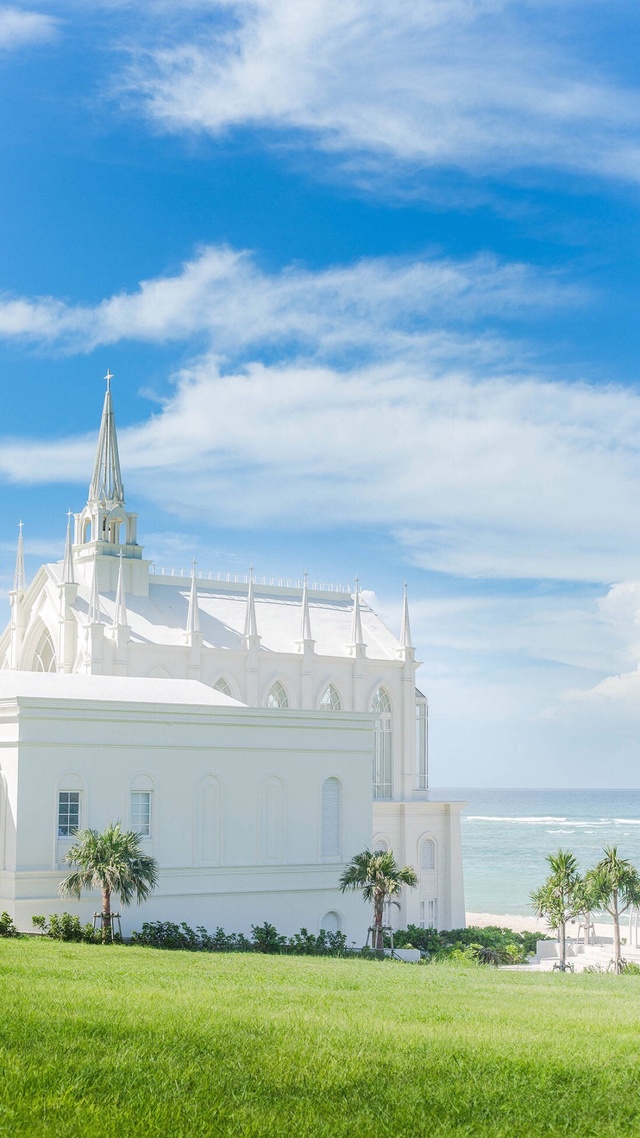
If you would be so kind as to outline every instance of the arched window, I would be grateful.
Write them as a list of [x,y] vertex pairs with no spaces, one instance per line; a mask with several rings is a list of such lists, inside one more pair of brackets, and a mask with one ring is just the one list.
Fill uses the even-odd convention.
[[320,922],[320,928],[328,933],[336,933],[341,931],[341,919],[339,913],[335,911],[330,911],[325,913]]
[[423,840],[421,844],[420,861],[420,867],[422,871],[434,870],[435,866],[435,842],[428,838]]
[[338,779],[331,777],[325,780],[322,790],[322,814],[321,847],[322,857],[340,857],[341,805],[341,788]]
[[392,733],[391,702],[388,694],[384,687],[380,687],[375,690],[371,705],[371,710],[379,714],[375,728],[375,750],[373,762],[373,792],[374,798],[392,798],[392,746],[393,742]]
[[284,828],[285,824],[284,791],[281,781],[275,776],[269,776],[263,785],[262,792],[262,852],[264,860],[268,862],[281,862],[284,858]]
[[385,852],[389,852],[390,848],[390,843],[385,837],[381,836],[376,836],[373,841],[373,851],[376,852],[380,851]]
[[288,708],[289,704],[286,690],[280,681],[276,681],[273,685],[267,697],[266,704],[267,708]]
[[54,647],[49,632],[45,630],[39,642],[35,652],[32,670],[38,672],[56,672],[56,659]]
[[228,683],[224,678],[225,677],[220,677],[213,686],[213,690],[215,690],[227,696],[232,697],[232,692],[230,687]]
[[341,709],[341,701],[340,696],[335,686],[330,683],[324,693],[320,700],[320,708],[324,710],[336,711]]
[[92,523],[90,518],[86,518],[83,524],[82,533],[82,542],[87,543],[91,541]]
[[109,522],[108,539],[112,544],[120,544],[120,533],[122,522],[119,518],[114,518]]
[[218,779],[213,776],[207,776],[200,784],[197,789],[196,804],[197,820],[196,853],[197,860],[211,864],[221,864],[222,839],[222,788]]

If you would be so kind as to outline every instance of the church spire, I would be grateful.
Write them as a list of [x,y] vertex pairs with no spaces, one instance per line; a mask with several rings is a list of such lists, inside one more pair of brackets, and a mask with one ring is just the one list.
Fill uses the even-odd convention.
[[404,588],[400,643],[401,649],[413,649],[410,625],[408,600],[407,589],[407,583],[405,580]]
[[108,369],[105,379],[107,384],[103,408],[93,475],[89,490],[89,502],[111,503],[124,506],[124,492],[121,474],[115,422],[110,385],[113,377]]
[[71,520],[72,514],[69,509],[67,516],[68,518],[66,533],[65,548],[62,575],[62,584],[75,584],[71,533]]
[[187,620],[186,631],[189,636],[192,636],[200,631],[198,599],[196,580],[196,560],[194,557],[192,565],[191,584]]
[[88,624],[101,624],[100,601],[98,586],[98,574],[97,563],[94,561],[88,615]]
[[26,585],[24,558],[23,527],[23,522],[19,521],[19,534],[18,538],[14,578],[13,590],[17,592],[24,592]]
[[301,614],[300,635],[299,639],[302,643],[312,640],[312,635],[310,621],[310,616],[308,600],[308,574],[305,569],[304,578]]
[[257,624],[254,594],[253,566],[251,566],[249,576],[249,584],[247,596],[247,601],[244,630],[244,638],[258,638]]
[[356,576],[355,583],[354,602],[353,606],[352,619],[351,645],[355,647],[364,647],[360,606],[360,599],[359,578]]
[[123,573],[123,563],[122,552],[120,552],[119,561],[119,566],[115,604],[113,622],[113,628],[125,627],[128,623],[127,616],[126,604]]

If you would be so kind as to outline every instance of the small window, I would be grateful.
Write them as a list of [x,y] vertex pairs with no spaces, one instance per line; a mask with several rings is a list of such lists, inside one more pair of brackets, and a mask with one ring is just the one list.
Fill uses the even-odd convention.
[[58,837],[68,837],[73,835],[79,829],[80,807],[80,791],[60,791],[58,797]]
[[372,711],[382,713],[391,713],[391,704],[389,696],[387,692],[383,687],[376,688],[376,690],[372,699],[371,708]]
[[389,852],[390,848],[390,844],[385,837],[380,836],[375,838],[373,844],[373,848],[374,852]]
[[421,848],[421,853],[420,864],[423,871],[433,870],[435,867],[435,846],[433,840],[429,839],[425,839],[422,843]]
[[227,696],[232,697],[231,689],[228,683],[224,678],[225,677],[220,677],[217,681],[213,686],[213,690],[219,691],[221,693]]
[[131,830],[139,835],[143,837],[149,837],[151,833],[151,792],[147,791],[132,791],[130,798],[130,812]]
[[35,657],[32,670],[38,672],[57,672],[56,659],[54,647],[49,632],[45,631],[39,643],[35,653]]
[[437,927],[437,900],[420,901],[420,928],[433,928]]
[[276,681],[273,685],[267,697],[266,706],[269,708],[289,708],[288,697],[285,689],[280,681]]
[[341,931],[341,922],[340,915],[335,911],[328,911],[322,918],[320,924],[321,929],[328,933],[336,933]]
[[320,700],[320,708],[324,710],[336,711],[341,709],[341,701],[339,693],[333,684],[330,683]]

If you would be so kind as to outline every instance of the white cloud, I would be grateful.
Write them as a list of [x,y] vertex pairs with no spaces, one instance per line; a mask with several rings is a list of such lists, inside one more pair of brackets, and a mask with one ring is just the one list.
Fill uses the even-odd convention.
[[580,56],[586,5],[561,2],[530,4],[517,0],[409,0],[400,4],[393,0],[213,0],[202,5],[193,25],[181,28],[181,37],[140,52],[128,85],[144,97],[149,115],[169,130],[220,132],[241,125],[275,128],[291,140],[291,131],[312,132],[322,147],[345,154],[352,167],[367,156],[376,155],[382,167],[391,160],[410,165],[456,166],[474,173],[546,165],[637,178],[640,173],[637,95],[609,80],[593,57]]
[[45,14],[16,8],[11,6],[0,6],[0,51],[14,50],[29,44],[50,40],[55,35],[57,27],[57,20]]
[[[174,275],[142,281],[135,292],[117,294],[92,307],[68,304],[51,297],[32,299],[0,295],[0,337],[59,344],[71,350],[87,350],[128,339],[154,342],[187,341],[204,332],[219,353],[229,358],[265,347],[284,347],[287,357],[296,351],[318,358],[357,348],[376,355],[409,354],[427,345],[431,358],[464,352],[462,337],[446,334],[444,329],[468,327],[481,317],[506,320],[527,311],[582,302],[585,293],[560,278],[520,263],[503,263],[486,254],[459,261],[441,258],[405,259],[371,259],[314,272],[295,266],[270,275],[259,268],[248,253],[223,247],[205,247]],[[494,337],[487,335],[482,342],[474,335],[472,343],[474,357],[505,352]]]

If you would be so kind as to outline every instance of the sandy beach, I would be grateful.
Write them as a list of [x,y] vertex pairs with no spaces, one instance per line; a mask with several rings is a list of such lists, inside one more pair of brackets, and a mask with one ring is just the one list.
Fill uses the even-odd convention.
[[[466,912],[467,926],[476,926],[481,927],[495,925],[504,928],[509,928],[516,932],[536,932],[552,935],[545,920],[531,916],[525,916],[505,914],[474,913]],[[608,937],[612,935],[612,927],[610,923],[604,922],[595,922],[596,933],[597,937]],[[578,922],[568,924],[567,931],[568,935],[573,937],[577,936]],[[628,933],[628,921],[623,917],[622,924],[622,936],[626,937]]]

